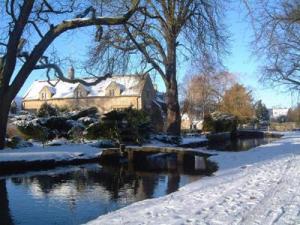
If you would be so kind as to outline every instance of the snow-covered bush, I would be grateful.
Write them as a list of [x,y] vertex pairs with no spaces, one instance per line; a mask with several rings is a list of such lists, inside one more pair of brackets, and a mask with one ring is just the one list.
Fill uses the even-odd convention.
[[100,122],[97,122],[90,124],[85,130],[84,134],[85,138],[93,140],[97,139],[104,138],[110,135],[110,130],[104,123]]
[[68,132],[68,138],[73,140],[77,142],[82,142],[84,138],[84,133],[85,127],[82,125],[76,125],[78,126],[73,126]]
[[104,115],[103,119],[103,123],[110,129],[110,135],[120,142],[141,144],[147,139],[149,139],[152,129],[149,116],[145,111],[133,109],[134,108],[128,108],[118,111],[114,110]]
[[29,121],[35,119],[35,116],[31,114],[22,114],[20,115],[14,115],[14,116],[10,118],[10,121],[14,122],[15,121],[20,121],[24,120]]
[[85,125],[86,126],[87,126],[93,123],[97,122],[97,119],[87,116],[83,117],[82,117],[78,119],[78,121]]
[[23,135],[26,139],[33,139],[38,140],[44,143],[49,139],[49,130],[46,128],[42,126],[37,122],[35,121],[31,122],[23,121],[24,122],[19,122],[17,125],[18,129]]
[[17,126],[15,124],[11,123],[10,122],[7,126],[7,130],[6,135],[8,138],[11,138],[15,136],[21,136],[21,134],[18,130]]
[[179,136],[175,136],[163,134],[162,135],[160,134],[161,135],[156,135],[152,138],[159,141],[160,142],[168,144],[178,145],[182,142],[182,138]]
[[68,118],[62,117],[55,116],[45,119],[45,121],[42,125],[51,130],[56,130],[61,133],[63,132],[67,132],[72,128],[72,124],[66,119]]
[[101,122],[98,122],[90,124],[85,131],[85,137],[89,139],[94,139],[105,138],[112,139],[120,143],[141,143],[148,139],[152,130],[150,124],[150,120],[147,114],[141,110],[137,110],[130,108],[119,111],[115,110],[108,113],[104,115]]
[[237,128],[237,118],[234,116],[230,114],[219,112],[214,112],[204,117],[203,127],[203,131],[207,131],[215,133],[220,132],[235,132]]
[[30,147],[34,145],[31,142],[25,141],[21,138],[17,136],[14,137],[10,138],[9,137],[6,141],[6,146],[10,148],[19,148]]
[[20,110],[18,113],[18,115],[29,115],[32,114],[28,111],[24,110]]
[[80,111],[73,112],[71,116],[70,115],[70,119],[74,120],[78,120],[80,118],[89,116],[92,117],[98,117],[98,109],[95,107],[89,107],[91,108],[84,109]]
[[103,148],[109,148],[116,147],[116,143],[113,141],[109,139],[101,139],[96,142],[91,144],[92,147]]
[[45,145],[50,146],[57,146],[64,145],[69,143],[67,139],[63,138],[59,138],[61,139],[55,139],[50,141]]
[[46,103],[43,103],[37,112],[37,116],[40,117],[44,117],[57,116],[58,114],[58,110],[53,106],[45,102]]

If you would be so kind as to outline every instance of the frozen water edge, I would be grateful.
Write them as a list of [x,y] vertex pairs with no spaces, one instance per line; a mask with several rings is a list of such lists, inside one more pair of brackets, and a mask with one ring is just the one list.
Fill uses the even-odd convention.
[[[98,158],[104,148],[100,148],[95,145],[95,141],[89,143],[83,144],[74,144],[61,140],[55,140],[50,143],[55,144],[60,144],[57,146],[51,146],[47,145],[44,147],[35,143],[35,145],[31,147],[24,147],[16,149],[5,149],[0,151],[0,163],[13,162],[27,162],[42,161],[53,160],[58,162],[61,161],[68,161],[76,159],[91,159]],[[151,143],[143,146],[154,147],[177,147],[173,144]],[[198,151],[207,152],[202,149],[196,149],[178,148],[178,150],[193,151]],[[204,139],[198,138],[194,139],[198,141],[202,141]],[[136,147],[130,145],[127,147]]]
[[0,151],[0,163],[11,162],[25,162],[44,161],[51,160],[58,161],[68,161],[76,159],[90,159],[97,158],[101,153],[101,149],[93,147],[87,144],[67,144],[69,145],[53,146],[45,146],[44,148],[40,146],[36,146],[17,149],[8,149]]
[[89,225],[102,224],[110,225],[117,224],[201,224],[275,224],[300,224],[300,132],[286,133],[283,138],[270,144],[261,146],[245,152],[218,152],[218,155],[210,158],[218,163],[220,168],[213,177],[207,177],[186,186],[174,193],[160,198],[141,201],[119,210],[105,215],[88,223]]

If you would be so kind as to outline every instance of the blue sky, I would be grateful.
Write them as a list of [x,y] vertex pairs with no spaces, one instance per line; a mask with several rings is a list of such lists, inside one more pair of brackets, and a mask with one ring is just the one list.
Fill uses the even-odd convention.
[[[289,107],[297,103],[297,97],[292,97],[291,93],[279,88],[268,88],[259,81],[259,60],[254,55],[250,43],[252,36],[252,30],[245,17],[245,11],[244,7],[236,3],[227,11],[227,15],[224,22],[228,25],[231,36],[230,49],[231,54],[230,54],[224,59],[224,63],[228,71],[237,75],[238,81],[240,83],[251,89],[255,100],[262,99],[265,104],[269,107]],[[92,38],[88,36],[89,33],[87,29],[82,28],[80,31],[72,32],[64,35],[54,42],[53,46],[59,50],[59,54],[63,56],[70,56],[76,59],[86,59],[87,53],[86,51]],[[26,91],[34,80],[39,79],[45,79],[44,71],[34,71],[31,75],[21,90],[19,94],[22,97]],[[188,69],[187,63],[183,63],[178,70],[178,74],[179,80],[184,77]],[[159,88],[163,90],[163,84],[160,79],[155,79],[158,84]],[[69,65],[64,66],[68,67]]]
[[231,34],[231,54],[228,55],[224,61],[225,65],[231,73],[237,74],[238,81],[246,86],[252,90],[253,90],[253,96],[255,100],[262,99],[265,104],[269,107],[289,107],[296,104],[297,100],[296,96],[291,95],[292,93],[286,89],[277,87],[275,88],[271,88],[259,81],[260,75],[259,69],[259,65],[260,60],[255,55],[253,51],[253,47],[250,43],[253,38],[253,34],[251,26],[247,20],[244,6],[237,2],[241,1],[235,1],[236,3],[232,7],[227,13],[226,23],[229,27],[229,31]]

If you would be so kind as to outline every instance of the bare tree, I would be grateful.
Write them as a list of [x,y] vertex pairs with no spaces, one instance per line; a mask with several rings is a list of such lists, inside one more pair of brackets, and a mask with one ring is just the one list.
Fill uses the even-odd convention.
[[184,100],[182,109],[183,113],[188,113],[189,117],[193,120],[198,119],[203,119],[205,114],[209,113],[215,110],[217,106],[221,101],[226,90],[232,87],[236,82],[235,76],[228,72],[225,71],[221,72],[204,73],[191,76],[189,74],[185,79],[186,85],[183,90],[184,94]]
[[248,9],[251,20],[255,33],[255,38],[254,43],[256,53],[263,59],[262,72],[262,80],[271,84],[272,85],[286,85],[289,89],[298,90],[300,89],[300,39],[300,2],[297,0],[257,0],[253,2],[244,0]]
[[97,65],[98,60],[103,60],[103,57],[107,57],[116,64],[119,56],[127,66],[133,66],[148,72],[150,71],[159,74],[162,78],[166,87],[167,123],[167,133],[174,135],[179,135],[181,119],[178,98],[177,72],[178,54],[182,57],[192,58],[194,55],[201,61],[209,62],[218,61],[220,54],[225,49],[226,37],[223,32],[225,26],[221,23],[222,19],[222,1],[216,0],[145,0],[140,2],[139,8],[132,18],[124,25],[104,30],[104,38],[100,40],[92,54],[92,63]]
[[55,76],[64,81],[71,82],[79,82],[88,85],[94,84],[108,77],[109,75],[95,79],[95,82],[89,83],[79,79],[71,80],[64,76],[59,66],[49,59],[45,54],[47,49],[54,40],[62,34],[67,31],[83,27],[95,25],[98,27],[97,31],[98,39],[101,39],[101,30],[103,25],[109,26],[123,24],[133,15],[138,5],[138,0],[132,1],[132,6],[124,14],[115,17],[109,16],[97,16],[96,10],[92,7],[73,0],[68,1],[44,0],[7,0],[0,2],[1,23],[0,28],[1,33],[0,40],[0,132],[0,149],[4,149],[7,122],[9,110],[11,103],[33,70],[40,69],[46,69],[48,72],[54,70]]

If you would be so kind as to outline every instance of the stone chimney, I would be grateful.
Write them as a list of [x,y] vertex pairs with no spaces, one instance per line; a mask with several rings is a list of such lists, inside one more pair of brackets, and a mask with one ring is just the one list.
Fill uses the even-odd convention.
[[68,71],[68,78],[72,80],[76,77],[75,76],[74,73],[75,75],[75,71],[73,67],[73,66],[71,66]]

